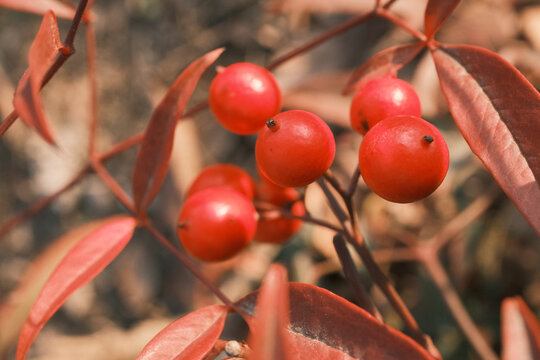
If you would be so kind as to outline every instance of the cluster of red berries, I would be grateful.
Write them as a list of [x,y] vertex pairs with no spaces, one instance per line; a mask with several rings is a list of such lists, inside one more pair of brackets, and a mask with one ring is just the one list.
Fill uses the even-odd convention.
[[[282,243],[299,230],[303,222],[296,218],[259,218],[253,201],[287,209],[292,215],[303,216],[306,210],[295,188],[308,185],[323,175],[332,164],[335,154],[335,141],[329,126],[317,115],[301,110],[281,111],[281,91],[272,74],[266,69],[250,63],[237,63],[220,70],[210,86],[209,105],[217,120],[229,131],[243,135],[258,133],[255,149],[257,168],[263,180],[257,187],[248,173],[236,166],[228,164],[215,165],[204,169],[191,186],[179,218],[178,235],[185,249],[195,257],[205,261],[220,261],[232,257],[254,240],[271,243]],[[445,177],[448,167],[448,149],[440,132],[431,124],[420,118],[420,102],[413,88],[407,82],[391,77],[372,79],[357,91],[351,104],[351,123],[353,128],[364,136],[359,153],[359,164],[362,175],[368,187],[385,199],[396,202],[412,202],[423,198],[433,192]]]
[[240,167],[230,164],[216,164],[203,169],[187,191],[187,198],[182,208],[178,221],[178,235],[183,246],[193,256],[204,261],[220,261],[228,259],[240,252],[254,239],[260,242],[273,243],[283,243],[301,228],[302,221],[298,219],[278,218],[267,219],[263,217],[259,218],[253,201],[277,207],[286,207],[293,215],[302,216],[305,212],[305,208],[296,189],[288,187],[281,187],[263,180],[260,184],[256,185],[250,175]]
[[405,81],[391,77],[381,77],[369,81],[358,89],[352,101],[350,114],[352,127],[361,134],[365,135],[361,144],[359,154],[359,165],[362,177],[369,188],[374,192],[387,200],[400,203],[408,203],[422,199],[432,193],[441,183],[446,175],[449,164],[448,148],[443,137],[436,127],[421,118],[420,101],[414,89]]
[[327,124],[317,116],[306,111],[294,110],[280,113],[282,100],[281,91],[272,74],[266,69],[250,63],[238,63],[220,70],[210,86],[209,105],[214,115],[225,128],[232,132],[243,135],[258,133],[255,152],[258,170],[263,180],[257,187],[248,173],[236,166],[228,164],[210,166],[202,171],[191,186],[179,217],[178,235],[185,249],[196,258],[206,261],[220,261],[232,257],[244,248],[254,239],[261,242],[274,243],[283,243],[301,228],[302,221],[295,218],[276,217],[271,219],[259,217],[252,201],[286,209],[295,216],[304,216],[305,208],[295,187],[305,186],[320,177],[332,164],[335,153],[335,143],[333,135]]

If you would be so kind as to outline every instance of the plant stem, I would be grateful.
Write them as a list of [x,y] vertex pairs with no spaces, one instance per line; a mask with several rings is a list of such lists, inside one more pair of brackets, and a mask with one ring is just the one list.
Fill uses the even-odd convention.
[[330,223],[326,221],[321,219],[315,218],[308,214],[300,216],[296,215],[284,208],[276,206],[264,206],[257,205],[256,209],[262,219],[269,220],[280,218],[297,219],[307,223],[312,223],[312,224],[324,227],[339,233],[343,233],[343,229]]
[[357,165],[353,174],[351,177],[349,185],[346,192],[346,198],[352,198],[357,187],[361,174],[361,172],[359,166]]
[[65,185],[53,193],[33,203],[26,209],[3,222],[0,226],[0,238],[21,223],[32,216],[37,214],[55,200],[59,196],[68,190],[80,181],[86,175],[92,172],[92,167],[87,166],[74,175]]
[[87,6],[88,0],[81,0],[78,6],[67,35],[64,41],[65,48],[62,48],[57,57],[55,61],[48,70],[43,79],[41,86],[42,89],[50,80],[67,60],[69,57],[75,53],[74,43],[74,39],[83,15]]
[[457,323],[466,337],[481,359],[486,360],[496,360],[498,357],[488,343],[468,313],[460,299],[447,274],[440,262],[435,249],[425,245],[422,249],[418,248],[419,260],[424,266],[438,288],[442,295],[444,300]]
[[272,70],[291,59],[301,54],[306,52],[323,43],[331,38],[348,30],[364,22],[373,16],[376,12],[372,11],[367,13],[357,16],[329,30],[307,43],[289,52],[269,63],[266,67],[268,70]]
[[341,263],[346,279],[352,288],[359,306],[367,311],[377,319],[382,322],[382,316],[369,296],[362,283],[348,249],[347,248],[343,235],[339,234],[335,234],[333,241],[334,247]]
[[400,27],[421,41],[426,42],[427,38],[424,33],[415,29],[411,27],[401,19],[393,14],[389,11],[388,11],[386,7],[376,9],[376,13],[378,17],[384,18],[390,21],[396,25]]
[[198,279],[226,305],[232,308],[240,314],[245,314],[242,310],[238,309],[234,303],[214,284],[203,274],[191,259],[177,249],[156,227],[147,219],[142,225],[158,240],[158,242],[168,250]]
[[118,183],[111,175],[106,169],[101,162],[97,161],[92,161],[92,167],[94,170],[106,185],[127,209],[127,210],[133,214],[135,214],[135,208],[132,200],[122,187]]
[[326,185],[322,178],[317,181],[324,193],[332,210],[345,229],[346,240],[351,243],[362,260],[371,277],[380,289],[402,319],[411,333],[411,335],[419,344],[428,349],[428,344],[426,337],[420,329],[416,321],[395,289],[388,278],[382,271],[375,261],[356,227],[353,227],[350,220]]
[[87,65],[89,88],[89,159],[96,159],[98,156],[96,146],[97,131],[98,123],[98,99],[97,80],[96,57],[96,46],[95,29],[93,23],[91,22],[86,24],[86,32]]
[[[41,84],[41,88],[43,88],[60,68],[75,51],[73,44],[76,33],[87,4],[87,0],[82,0],[79,4],[66,38],[64,42],[64,47],[61,48],[55,61],[49,68],[44,77]],[[0,125],[0,137],[2,137],[9,128],[18,118],[18,114],[14,109]]]
[[2,122],[0,125],[0,137],[2,137],[5,133],[17,119],[18,118],[18,114],[14,109]]

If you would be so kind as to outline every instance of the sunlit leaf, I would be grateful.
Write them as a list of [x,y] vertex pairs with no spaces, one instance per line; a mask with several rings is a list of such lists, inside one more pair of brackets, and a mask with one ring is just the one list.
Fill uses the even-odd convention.
[[51,65],[52,65],[62,45],[60,40],[56,18],[52,11],[50,11],[45,14],[40,28],[31,46],[28,57],[29,67],[23,75],[18,84],[13,102],[15,109],[22,120],[37,131],[47,142],[52,143],[54,142],[51,130],[45,115],[40,95],[40,91],[43,79]]
[[453,11],[458,4],[459,4],[460,0],[429,0],[426,7],[425,14],[424,22],[425,34],[429,38],[435,35],[435,34],[443,23]]
[[274,264],[270,268],[263,281],[257,301],[257,309],[251,324],[252,332],[249,343],[253,351],[250,357],[252,360],[296,359],[291,357],[291,351],[288,343],[287,328],[289,324],[289,305],[287,275],[285,268],[281,265]]
[[23,275],[16,288],[7,296],[5,300],[0,306],[0,354],[11,345],[18,335],[31,307],[37,298],[42,287],[54,269],[70,249],[85,236],[105,224],[115,220],[117,216],[88,223],[70,231],[56,240],[36,259],[30,265]]
[[34,339],[45,324],[73,292],[87,283],[100,273],[122,250],[130,240],[136,225],[135,219],[130,217],[124,217],[108,223],[102,226],[85,237],[74,246],[62,260],[47,280],[31,310],[21,332],[17,348],[16,360],[24,360]]
[[501,326],[502,336],[502,360],[511,360],[515,359],[526,360],[536,360],[540,359],[540,323],[533,313],[520,297],[506,298],[501,305],[501,316],[502,322]]
[[143,215],[160,188],[167,172],[173,145],[175,127],[182,115],[185,107],[202,74],[219,56],[224,49],[216,49],[206,54],[189,65],[176,80],[154,112],[147,128],[137,158],[133,178],[133,187],[135,206],[138,215]]
[[454,45],[438,48],[432,52],[443,91],[454,119],[462,134],[472,150],[481,160],[516,206],[535,230],[540,235],[540,188],[539,184],[540,170],[540,94],[513,66],[496,54],[483,48],[466,45]]
[[379,77],[390,76],[395,77],[400,69],[414,59],[424,47],[423,43],[418,42],[409,44],[396,46],[384,50],[376,54],[360,67],[353,72],[342,94],[348,94],[353,92],[371,79]]
[[137,358],[137,360],[196,360],[203,359],[206,354],[210,351],[222,332],[228,311],[228,307],[221,305],[212,305],[194,311],[175,321],[158,333],[144,348]]
[[[290,325],[287,332],[292,358],[296,360],[331,360],[338,359],[343,360],[360,359],[381,360],[402,359],[413,360],[420,359],[427,360],[432,358],[423,348],[411,339],[400,332],[383,324],[361,308],[326,290],[312,285],[297,283],[289,283],[290,315]],[[239,307],[247,313],[246,320],[249,324],[253,324],[253,315],[256,311],[255,307],[257,292],[248,295],[237,303]]]
[[52,10],[56,16],[63,18],[70,19],[74,17],[75,11],[73,8],[62,2],[55,0],[0,0],[0,7],[4,7],[9,8],[15,10],[39,14],[43,15]]

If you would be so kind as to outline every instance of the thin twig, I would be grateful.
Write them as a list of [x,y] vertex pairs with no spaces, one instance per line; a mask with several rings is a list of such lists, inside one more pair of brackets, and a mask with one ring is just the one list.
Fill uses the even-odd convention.
[[41,88],[45,86],[67,60],[69,57],[75,53],[74,43],[74,39],[87,5],[87,0],[81,0],[78,6],[67,35],[64,41],[65,48],[62,48],[59,52],[57,57],[55,61],[49,68],[42,81]]
[[134,205],[132,200],[122,187],[118,183],[106,169],[101,162],[97,161],[92,161],[92,166],[94,170],[102,180],[113,193],[127,209],[127,210],[133,214],[135,214],[135,210]]
[[92,22],[88,22],[85,29],[86,37],[87,60],[89,95],[89,159],[97,159],[97,151],[96,144],[98,121],[98,97],[97,80],[96,57],[96,46],[95,29]]
[[2,122],[0,125],[0,137],[2,137],[5,133],[17,119],[18,118],[18,114],[14,109]]
[[191,259],[177,249],[147,218],[143,225],[158,241],[162,245],[168,250],[197,278],[214,294],[226,305],[232,308],[239,313],[243,314],[244,312],[238,308],[236,306],[223,292],[204,275]]
[[480,331],[468,313],[460,299],[459,295],[451,283],[446,272],[442,266],[435,250],[428,247],[424,247],[424,251],[419,251],[419,257],[421,262],[428,272],[441,293],[445,302],[457,323],[474,349],[483,360],[497,360],[497,356]]
[[411,27],[401,19],[393,14],[389,11],[388,11],[386,7],[376,9],[376,15],[382,18],[384,18],[390,21],[396,25],[400,27],[421,41],[425,42],[427,39],[426,35],[422,32]]
[[0,238],[21,223],[27,219],[38,213],[54,201],[59,196],[70,189],[82,179],[86,175],[92,172],[91,166],[87,166],[76,174],[62,187],[51,194],[35,202],[23,211],[16,214],[4,222],[0,226]]
[[432,238],[427,241],[429,243],[433,243],[434,249],[438,251],[449,241],[486,211],[500,193],[501,189],[496,185],[490,188],[483,194],[477,198],[462,211],[450,221]]
[[349,185],[346,192],[346,198],[352,198],[353,195],[356,190],[361,174],[361,172],[359,166],[357,165],[354,172],[351,177]]
[[360,15],[340,24],[305,44],[289,52],[269,63],[266,67],[268,70],[272,70],[276,68],[291,59],[301,54],[306,52],[323,43],[329,39],[350,29],[364,22],[370,18],[374,15],[374,11],[373,11]]
[[[66,38],[64,42],[64,47],[61,48],[54,63],[48,69],[43,78],[40,88],[42,88],[47,84],[66,61],[75,51],[73,44],[74,42],[74,38],[87,4],[87,0],[82,0],[79,4]],[[14,109],[0,125],[0,137],[2,137],[9,128],[17,119],[19,115]]]
[[420,329],[416,321],[388,278],[382,271],[373,258],[362,237],[356,227],[352,227],[350,220],[326,185],[323,178],[317,179],[317,181],[328,200],[330,207],[338,219],[346,230],[345,239],[352,244],[362,260],[371,277],[378,286],[404,322],[411,333],[412,337],[420,344],[427,349],[429,345],[427,338]]
[[315,218],[308,214],[302,215],[295,215],[290,211],[282,207],[275,206],[275,205],[270,206],[266,206],[257,205],[256,208],[257,212],[259,213],[260,219],[269,220],[273,220],[278,218],[297,219],[302,221],[306,223],[310,223],[316,225],[327,228],[334,231],[339,233],[343,233],[343,229],[322,219]]
[[371,299],[368,293],[365,289],[362,283],[348,249],[345,243],[344,237],[340,234],[335,234],[333,241],[334,247],[338,256],[348,283],[350,284],[355,295],[358,305],[367,311],[376,318],[382,322],[382,316]]
[[324,177],[340,195],[343,198],[345,198],[347,194],[346,191],[341,184],[334,175],[330,169],[328,169],[323,175]]

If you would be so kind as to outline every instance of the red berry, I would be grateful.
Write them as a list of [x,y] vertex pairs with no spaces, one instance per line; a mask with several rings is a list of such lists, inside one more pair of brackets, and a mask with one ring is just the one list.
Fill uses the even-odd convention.
[[[299,194],[297,190],[293,188],[284,188],[264,181],[257,186],[257,199],[264,202],[280,207],[285,206],[289,209],[291,213],[297,216],[301,216],[305,214],[305,207],[303,203],[299,198]],[[265,219],[260,219],[257,226],[257,231],[255,236],[255,240],[260,242],[280,244],[284,242],[299,230],[302,225],[302,220],[296,219],[279,218],[267,220]]]
[[421,113],[420,101],[416,92],[410,84],[398,78],[386,77],[371,79],[357,91],[354,96],[351,104],[350,113],[351,124],[354,130],[361,134],[365,134],[378,122],[388,117],[400,115],[408,115],[420,117]]
[[204,261],[220,261],[225,260],[235,255],[248,245],[255,235],[257,223],[256,211],[252,203],[244,196],[235,190],[228,187],[214,187],[199,191],[185,201],[178,220],[178,235],[183,246],[194,257]]
[[236,63],[222,70],[212,81],[209,94],[209,104],[213,113],[222,126],[232,132],[243,135],[252,134],[260,130],[268,119],[278,113],[281,109],[282,98],[280,89],[271,72],[264,68],[250,63]]
[[384,120],[375,125],[366,135],[361,144],[359,154],[359,165],[362,176],[369,188],[378,195],[390,201],[401,203],[406,203],[419,200],[431,194],[442,182],[448,170],[449,160],[448,148],[444,139],[436,127],[421,118],[410,116],[396,116]]
[[246,196],[250,200],[254,198],[255,187],[254,183],[250,175],[240,167],[230,164],[216,164],[204,168],[193,182],[188,191],[187,196],[191,196],[197,192],[209,188],[219,186],[225,186],[230,187]]
[[332,164],[335,153],[335,140],[329,127],[321,118],[309,112],[300,110],[291,110],[280,113],[267,122],[267,126],[259,133],[256,144],[256,159],[259,170],[266,177],[276,184],[285,187],[299,187],[307,185],[320,177]]

